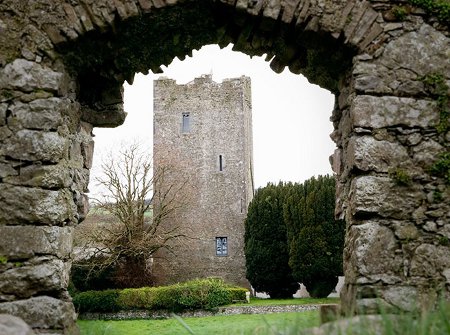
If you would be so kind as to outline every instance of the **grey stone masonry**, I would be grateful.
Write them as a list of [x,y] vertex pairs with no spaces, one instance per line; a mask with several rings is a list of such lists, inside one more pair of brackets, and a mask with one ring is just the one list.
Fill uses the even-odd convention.
[[[72,229],[87,214],[88,204],[86,195],[93,152],[92,127],[114,127],[123,123],[126,115],[122,104],[123,81],[132,83],[135,72],[159,72],[176,57],[182,59],[203,45],[216,44],[222,47],[232,43],[233,49],[251,56],[264,54],[272,69],[279,74],[286,68],[331,91],[337,97],[331,117],[335,130],[331,135],[337,147],[330,160],[337,177],[336,216],[347,221],[344,257],[345,286],[341,293],[342,309],[347,312],[372,313],[382,305],[387,311],[432,308],[440,297],[450,300],[450,193],[448,177],[450,130],[449,121],[450,47],[448,15],[413,5],[410,1],[370,0],[215,1],[139,0],[50,0],[28,1],[2,0],[0,6],[0,311],[21,317],[36,333],[76,334],[75,312],[67,291],[67,281],[71,267]],[[207,188],[191,189],[206,199],[205,189],[220,192],[219,185],[227,184],[227,172],[239,166],[238,161],[229,160],[231,153],[219,145],[211,157],[222,155],[223,173],[216,173]],[[222,234],[226,222],[220,222],[214,210],[209,207],[210,219],[218,228],[208,239]],[[211,139],[195,139],[199,152]],[[238,201],[227,209],[234,214],[240,206]],[[234,92],[229,101],[242,101]],[[228,123],[226,112],[216,115]],[[182,102],[182,96],[176,96],[173,103]],[[192,130],[199,126],[193,117]],[[164,81],[165,85],[176,87],[175,83]],[[242,278],[242,264],[236,270]],[[223,193],[223,199],[234,193]]]
[[[221,277],[231,283],[248,287],[249,285],[245,277],[244,241],[244,221],[246,217],[248,204],[253,197],[251,95],[250,77],[227,79],[220,83],[214,82],[209,74],[183,85],[178,85],[172,79],[159,79],[154,82],[154,167],[155,171],[169,165],[178,177],[181,173],[188,182],[183,190],[183,204],[177,216],[171,220],[167,230],[177,227],[187,236],[176,241],[169,252],[161,252],[154,258],[154,274],[158,285],[168,284],[198,278],[211,277]],[[216,241],[218,237],[227,238],[226,253],[217,255]],[[156,187],[155,192],[161,191]]]

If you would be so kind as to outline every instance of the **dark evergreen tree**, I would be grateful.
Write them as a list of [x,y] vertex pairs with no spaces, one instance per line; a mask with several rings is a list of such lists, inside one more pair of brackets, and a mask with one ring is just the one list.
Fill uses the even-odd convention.
[[275,185],[269,183],[266,187],[257,190],[255,195],[249,206],[247,218],[245,222],[245,249],[247,278],[255,290],[269,294],[271,298],[291,298],[293,294],[298,290],[299,284],[293,279],[292,272],[288,264],[289,256],[287,244],[286,228],[283,219],[283,205],[286,193],[291,184],[284,185],[282,183]]
[[289,263],[295,280],[304,284],[312,297],[326,297],[337,284],[338,276],[343,274],[342,259],[345,229],[345,223],[341,220],[335,220],[334,216],[335,198],[335,179],[331,176],[319,176],[317,179],[313,177],[302,184],[296,184],[291,187],[285,201],[284,210],[284,219],[287,230],[289,253]]

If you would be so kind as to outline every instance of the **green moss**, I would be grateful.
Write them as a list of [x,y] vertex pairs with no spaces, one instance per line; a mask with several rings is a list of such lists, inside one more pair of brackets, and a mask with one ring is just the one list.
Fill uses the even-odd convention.
[[352,15],[350,14],[346,19],[346,24],[349,24],[352,20]]
[[433,192],[433,201],[436,202],[441,202],[443,200],[443,196],[442,192],[436,190],[436,191]]
[[440,236],[439,239],[439,244],[443,246],[450,246],[450,241],[448,237],[444,236]]
[[394,9],[393,7],[392,12],[396,19],[400,21],[404,21],[406,18],[408,14],[408,12],[406,8],[402,6],[394,6]]
[[431,166],[430,171],[431,174],[445,179],[446,184],[450,185],[450,151],[443,153],[440,155],[438,160]]
[[8,262],[8,258],[6,256],[0,255],[0,264],[6,264]]
[[10,100],[14,98],[14,95],[12,91],[5,89],[0,93],[0,99],[5,100]]
[[400,168],[394,168],[389,171],[389,175],[394,181],[397,185],[402,186],[406,186],[410,185],[412,180],[408,173],[404,170]]
[[448,92],[449,88],[446,83],[444,76],[441,74],[435,73],[431,73],[421,78],[421,81],[425,84],[425,88],[436,100],[439,113],[440,119],[439,123],[436,128],[440,134],[444,133],[450,129],[450,125],[449,118],[450,114],[449,107],[449,99]]
[[450,2],[447,0],[409,0],[410,3],[425,10],[428,13],[435,16],[443,23],[448,25],[450,22]]

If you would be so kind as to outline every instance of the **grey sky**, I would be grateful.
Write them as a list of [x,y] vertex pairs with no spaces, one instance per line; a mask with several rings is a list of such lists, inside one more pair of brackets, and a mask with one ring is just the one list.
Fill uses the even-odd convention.
[[[291,74],[287,69],[281,74],[275,74],[261,56],[251,58],[244,54],[231,51],[231,47],[220,50],[218,46],[206,46],[182,62],[176,59],[166,68],[163,75],[176,80],[178,84],[184,84],[203,74],[212,73],[213,79],[219,83],[223,79],[246,75],[251,77],[252,85],[254,155],[254,175],[256,187],[265,186],[267,182],[289,181],[302,182],[314,175],[331,173],[328,157],[333,153],[335,146],[329,137],[333,129],[329,120],[334,102],[333,94],[315,85],[311,85],[303,76]],[[148,74],[147,76],[138,73],[132,86],[125,84],[124,107],[128,115],[124,125],[114,129],[94,128],[95,140],[94,165],[91,174],[91,194],[97,192],[92,178],[100,173],[99,166],[103,155],[119,145],[137,139],[151,150],[152,144],[153,82],[159,75]]]

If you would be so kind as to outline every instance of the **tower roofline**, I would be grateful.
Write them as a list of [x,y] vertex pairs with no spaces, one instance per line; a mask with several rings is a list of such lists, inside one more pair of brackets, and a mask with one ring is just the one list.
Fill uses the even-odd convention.
[[249,81],[252,79],[248,76],[244,75],[242,75],[239,77],[225,78],[221,81],[216,81],[212,79],[212,74],[203,74],[202,76],[196,77],[192,80],[184,84],[178,84],[175,79],[170,78],[166,76],[161,76],[153,81],[156,83],[157,82],[169,82],[174,84],[178,86],[182,86],[191,85],[195,83],[199,83],[204,82],[219,84],[231,82]]

